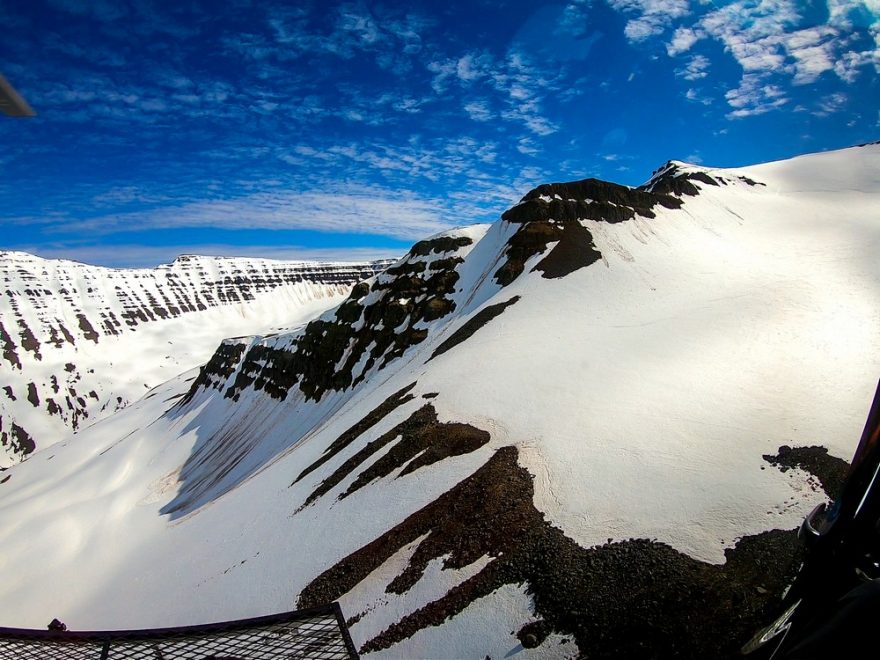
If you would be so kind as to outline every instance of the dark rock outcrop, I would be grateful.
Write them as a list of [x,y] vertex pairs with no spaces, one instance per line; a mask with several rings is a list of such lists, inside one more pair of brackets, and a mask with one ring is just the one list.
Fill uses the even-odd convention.
[[819,446],[799,447],[793,448],[787,445],[781,445],[776,455],[764,455],[763,459],[784,472],[790,469],[799,468],[815,476],[821,484],[824,491],[833,499],[837,497],[841,491],[850,467],[848,461],[829,455],[827,448]]
[[472,452],[489,442],[489,434],[468,424],[452,423],[439,423],[435,409],[431,404],[425,404],[407,419],[376,439],[368,443],[320,483],[304,502],[304,506],[308,506],[320,497],[324,496],[386,446],[393,443],[388,451],[359,473],[347,490],[339,495],[339,499],[344,499],[373,481],[388,475],[396,469],[403,468],[398,476],[403,476],[449,457]]
[[726,555],[727,561],[722,567],[698,561],[660,542],[634,538],[585,550],[552,524],[533,505],[533,477],[517,463],[517,451],[513,446],[500,448],[487,463],[466,479],[386,533],[332,566],[306,586],[297,601],[300,608],[331,601],[348,592],[399,550],[423,537],[405,569],[386,586],[389,593],[405,593],[420,580],[430,562],[441,558],[443,569],[461,569],[488,555],[491,561],[473,576],[440,597],[399,620],[363,644],[362,654],[388,648],[429,626],[437,626],[505,584],[525,585],[540,621],[518,631],[523,645],[536,646],[552,631],[574,638],[582,654],[592,658],[638,657],[643,658],[734,658],[742,642],[766,619],[798,566],[799,547],[794,530],[768,532],[740,540]]
[[[361,283],[353,289],[348,299],[336,309],[332,317],[314,320],[288,345],[281,347],[264,341],[248,350],[234,381],[226,391],[226,396],[236,398],[244,388],[252,387],[283,401],[292,387],[298,386],[307,399],[318,400],[328,391],[341,391],[357,385],[375,368],[381,369],[427,337],[428,331],[422,326],[454,312],[455,304],[450,297],[460,276],[456,269],[462,261],[454,252],[471,243],[468,237],[441,237],[417,244],[406,258],[376,278],[372,284]],[[431,259],[434,254],[442,258]]]

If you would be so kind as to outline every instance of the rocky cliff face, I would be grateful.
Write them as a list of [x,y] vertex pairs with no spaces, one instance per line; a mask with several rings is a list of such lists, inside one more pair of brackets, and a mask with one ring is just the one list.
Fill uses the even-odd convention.
[[239,258],[219,258],[185,255],[168,265],[148,270],[105,269],[67,261],[45,260],[24,252],[0,252],[0,369],[3,375],[0,396],[0,461],[11,462],[130,403],[150,387],[202,361],[207,324],[216,338],[267,329],[272,320],[282,323],[296,318],[299,309],[317,310],[333,304],[357,282],[378,272],[388,263],[308,263]]

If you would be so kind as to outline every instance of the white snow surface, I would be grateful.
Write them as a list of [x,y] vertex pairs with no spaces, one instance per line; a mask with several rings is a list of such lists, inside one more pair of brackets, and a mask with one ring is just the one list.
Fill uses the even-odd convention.
[[[701,192],[675,211],[656,207],[657,216],[611,224],[585,220],[603,260],[558,279],[546,279],[530,268],[504,289],[491,278],[516,227],[503,221],[452,232],[473,238],[474,244],[461,249],[454,313],[425,325],[429,337],[352,390],[308,401],[294,388],[283,402],[247,388],[236,402],[214,389],[201,390],[186,406],[173,407],[197,375],[195,369],[154,388],[142,400],[9,469],[0,490],[0,606],[4,625],[41,628],[55,616],[77,630],[179,625],[260,615],[294,608],[299,592],[320,573],[398,524],[476,471],[498,448],[512,444],[535,479],[535,504],[555,526],[584,547],[632,537],[657,539],[697,559],[718,564],[738,538],[771,529],[791,529],[824,497],[813,478],[798,469],[781,473],[761,458],[784,445],[824,445],[835,457],[852,457],[880,369],[880,146],[872,145],[733,170],[694,169],[729,178],[729,185],[696,184]],[[466,422],[491,433],[488,445],[396,479],[397,472],[337,501],[359,470],[309,507],[299,508],[314,487],[351,455],[411,415],[431,392],[441,421]],[[522,649],[511,632],[534,618],[528,595],[509,585],[474,603],[439,627],[426,629],[375,657],[566,657],[578,650],[556,634],[532,652]],[[384,593],[422,538],[396,554],[340,600],[347,616],[363,615],[351,631],[359,644],[478,571],[485,562],[455,571],[433,561],[413,589],[401,596]],[[198,505],[179,517],[160,513],[185,489],[178,476],[186,461],[222,441],[247,457],[226,477],[209,460],[201,465]],[[395,392],[415,380],[414,399],[398,408],[337,456],[295,485],[290,483],[342,433]],[[428,362],[435,348],[479,310],[517,295],[522,298],[462,343]],[[247,341],[290,347],[297,332]],[[749,186],[740,175],[765,185]]]

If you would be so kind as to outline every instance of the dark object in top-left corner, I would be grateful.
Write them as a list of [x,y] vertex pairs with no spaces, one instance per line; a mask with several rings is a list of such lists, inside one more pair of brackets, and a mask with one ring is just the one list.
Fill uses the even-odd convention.
[[36,115],[35,111],[29,105],[2,74],[0,74],[0,112],[13,117],[32,117]]

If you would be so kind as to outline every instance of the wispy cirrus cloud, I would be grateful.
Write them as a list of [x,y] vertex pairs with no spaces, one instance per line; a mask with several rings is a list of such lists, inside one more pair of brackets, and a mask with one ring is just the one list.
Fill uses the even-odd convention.
[[376,234],[404,239],[416,239],[451,226],[444,217],[441,204],[435,200],[428,200],[401,193],[392,196],[391,191],[370,187],[346,187],[336,191],[287,192],[262,192],[236,198],[194,202],[178,205],[162,205],[149,210],[95,215],[55,225],[55,231],[64,233],[119,234],[157,229],[209,227],[227,229],[313,230],[336,233]]
[[[431,85],[438,94],[446,94],[453,86],[468,92],[474,89],[491,94],[502,106],[497,115],[501,119],[522,125],[529,131],[540,136],[550,135],[558,130],[558,125],[544,114],[544,102],[547,94],[559,91],[561,77],[558,68],[555,75],[550,68],[536,66],[525,53],[512,49],[503,57],[497,57],[486,51],[471,51],[457,57],[434,60],[428,63],[427,68],[434,75]],[[493,116],[486,100],[476,101],[464,97],[463,107],[468,116],[476,121],[485,121]]]
[[[689,53],[700,41],[709,40],[719,42],[743,69],[743,76],[738,87],[731,89],[726,96],[732,108],[727,117],[737,118],[760,114],[783,106],[783,86],[811,84],[826,72],[834,74],[847,83],[853,83],[863,68],[870,65],[880,72],[880,7],[875,0],[828,0],[825,23],[804,25],[807,6],[794,0],[737,0],[720,5],[715,3],[692,3],[687,0],[609,0],[609,5],[629,18],[624,32],[631,42],[640,43],[666,35],[665,50],[671,58]],[[678,75],[690,81],[705,77],[709,59],[699,53],[676,71]],[[855,27],[861,28],[870,39],[860,39],[852,32]]]
[[837,113],[847,103],[848,99],[846,95],[841,92],[838,92],[826,95],[819,99],[817,106],[813,111],[813,114],[820,117],[828,116]]
[[729,91],[724,95],[732,109],[727,115],[732,118],[739,118],[763,114],[770,111],[781,107],[788,103],[789,99],[785,93],[779,86],[767,83],[766,77],[756,73],[747,73],[743,77],[738,87]]
[[696,89],[694,88],[689,88],[685,94],[685,98],[689,101],[699,103],[705,105],[710,105],[713,103],[713,99],[710,97],[705,95]]

